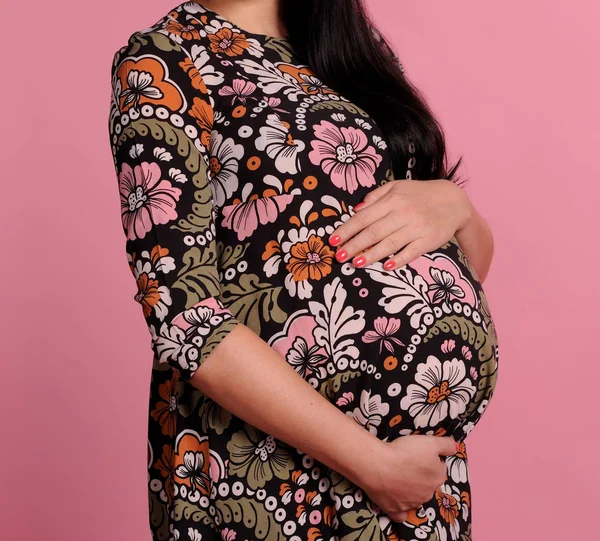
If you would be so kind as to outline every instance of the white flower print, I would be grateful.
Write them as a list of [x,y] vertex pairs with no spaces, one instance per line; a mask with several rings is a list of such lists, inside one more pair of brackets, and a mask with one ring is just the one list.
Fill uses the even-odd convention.
[[343,122],[346,118],[346,116],[342,113],[333,113],[331,116],[332,119],[338,122]]
[[361,393],[359,407],[355,408],[353,412],[348,411],[347,414],[353,417],[355,421],[375,435],[377,434],[377,428],[381,423],[383,417],[389,413],[389,404],[382,401],[381,396],[376,394],[371,397],[370,390],[363,389]]
[[184,464],[178,466],[175,471],[177,476],[184,479],[188,478],[190,481],[190,492],[192,493],[197,489],[197,485],[203,488],[208,488],[209,475],[203,471],[205,458],[203,453],[190,451],[186,451],[184,455]]
[[446,462],[450,477],[454,482],[459,483],[464,483],[468,482],[468,468],[467,461],[461,456],[451,455],[446,458]]
[[300,83],[293,76],[278,69],[272,62],[264,58],[259,62],[249,59],[242,59],[236,62],[246,73],[256,76],[257,84],[263,90],[265,94],[271,95],[275,94],[285,96],[291,101],[297,102],[300,96],[304,97],[305,92]]
[[[321,346],[316,344],[309,348],[306,339],[301,336],[297,336],[294,341],[292,347],[288,352],[286,356],[287,360],[302,377],[304,377],[320,370],[322,364],[327,360],[327,356],[319,352]],[[327,375],[325,371],[321,376]]]
[[210,54],[206,48],[206,47],[196,44],[191,47],[190,52],[191,58],[195,66],[201,74],[203,80],[208,87],[221,85],[224,81],[224,73],[216,70],[214,65],[210,64]]
[[170,168],[168,172],[169,175],[173,180],[177,182],[184,183],[188,181],[188,179],[186,175],[179,169],[175,168]]
[[144,148],[143,144],[134,144],[131,148],[129,154],[131,158],[135,158],[139,157],[142,153],[144,149]]
[[172,154],[165,149],[161,147],[155,147],[153,150],[153,155],[158,159],[162,161],[171,161],[173,157],[172,158]]
[[355,123],[365,130],[371,130],[372,128],[371,124],[361,118],[356,118],[355,121]]
[[372,139],[377,148],[383,150],[387,149],[387,145],[383,138],[378,135],[374,135],[373,134]]
[[303,141],[292,139],[287,127],[282,121],[277,114],[272,113],[267,116],[267,126],[260,127],[260,136],[256,139],[255,144],[257,150],[264,150],[270,158],[274,159],[274,165],[280,173],[297,174],[300,169],[298,154],[306,147]]
[[131,70],[128,75],[127,81],[128,83],[128,88],[122,91],[119,97],[125,98],[123,106],[126,106],[133,102],[133,108],[136,109],[140,99],[142,97],[153,99],[159,99],[163,98],[163,93],[159,88],[152,85],[154,79],[151,73],[143,71]]
[[192,527],[188,527],[188,534],[190,541],[202,541],[202,534],[196,529]]
[[216,206],[223,206],[225,202],[234,192],[238,187],[238,178],[239,162],[244,154],[244,148],[242,144],[236,143],[234,139],[230,138],[224,139],[222,134],[213,129],[211,134],[210,157],[211,181],[211,185],[213,192],[213,201]]
[[426,362],[419,365],[415,377],[417,383],[413,383],[408,386],[406,395],[401,399],[401,407],[409,412],[417,428],[424,428],[430,426],[435,426],[448,417],[455,419],[464,412],[468,403],[474,396],[476,389],[466,375],[466,369],[464,363],[458,359],[446,360],[443,364],[434,355],[429,355]]

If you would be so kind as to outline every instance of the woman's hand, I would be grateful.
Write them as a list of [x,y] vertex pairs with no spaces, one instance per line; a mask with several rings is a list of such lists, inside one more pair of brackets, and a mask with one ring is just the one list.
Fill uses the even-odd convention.
[[395,522],[404,522],[407,518],[407,511],[418,508],[433,497],[437,488],[447,480],[447,469],[444,457],[454,455],[459,447],[457,442],[450,437],[415,434],[397,438],[391,442],[383,442],[375,448],[372,461],[365,469],[364,480],[359,481],[361,487],[372,501]]
[[388,270],[403,266],[420,256],[441,246],[449,240],[461,229],[467,225],[474,213],[474,209],[465,191],[454,183],[444,178],[426,181],[410,180],[392,180],[370,192],[363,201],[354,207],[355,214],[333,232],[329,239],[331,246],[339,246],[335,258],[341,263],[354,257],[353,264],[358,268],[390,256],[383,266]]

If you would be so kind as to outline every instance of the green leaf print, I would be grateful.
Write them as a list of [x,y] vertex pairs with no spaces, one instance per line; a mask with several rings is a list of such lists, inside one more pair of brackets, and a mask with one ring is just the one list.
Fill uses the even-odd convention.
[[180,289],[187,295],[186,308],[189,308],[208,297],[218,297],[220,293],[218,274],[214,264],[214,251],[216,247],[213,241],[209,247],[205,247],[201,250],[197,247],[191,247],[184,255],[182,259],[183,265],[177,279],[171,286]]
[[152,526],[154,536],[155,536],[158,541],[166,541],[170,538],[169,523],[169,510],[167,504],[160,499],[157,493],[150,491],[149,494],[149,519]]
[[207,432],[209,428],[213,430],[218,434],[223,434],[231,423],[232,418],[232,414],[215,401],[205,396],[205,399],[199,409],[198,414],[201,420],[201,425],[203,432]]
[[290,452],[291,448],[283,442],[245,422],[244,429],[237,431],[225,445],[230,454],[228,465],[228,474],[242,479],[254,490],[264,487],[267,482],[275,478],[288,481],[295,464]]
[[264,49],[271,49],[275,51],[280,55],[283,62],[290,63],[292,60],[292,55],[289,44],[281,41],[277,38],[267,38],[264,44]]
[[342,522],[354,530],[343,536],[340,541],[358,541],[367,540],[371,541],[375,540],[386,541],[385,537],[380,527],[378,517],[367,509],[363,509],[356,511],[340,512]]
[[129,139],[135,137],[136,133],[143,136],[151,135],[156,141],[163,141],[175,148],[179,155],[186,158],[185,165],[187,171],[194,173],[194,184],[201,189],[206,186],[210,187],[209,178],[205,172],[206,163],[198,150],[194,145],[192,139],[185,134],[181,129],[175,128],[165,121],[143,118],[132,121],[129,125],[118,138],[117,145],[119,147]]
[[187,502],[187,501],[179,499],[175,499],[173,509],[174,519],[179,522],[185,519],[185,520],[192,521],[196,523],[201,523],[204,525],[208,525],[216,529],[213,518],[208,514],[208,510],[200,507],[196,504]]
[[282,527],[276,520],[272,512],[266,510],[263,503],[247,498],[242,498],[236,499],[231,498],[224,500],[216,500],[215,505],[218,514],[221,520],[220,527],[225,527],[229,524],[242,522],[246,528],[252,528],[254,532],[254,536],[256,540],[274,541],[284,541],[289,538],[283,534]]
[[334,376],[324,381],[319,388],[319,392],[326,397],[331,400],[334,398],[341,388],[343,383],[347,383],[352,378],[360,376],[362,372],[358,371],[349,370],[347,371],[338,373]]
[[357,105],[353,103],[344,102],[336,101],[331,101],[327,102],[320,102],[309,107],[309,111],[314,111],[324,109],[346,110],[349,114],[353,115],[358,114],[364,117],[368,117],[368,114],[361,108]]
[[244,255],[250,243],[247,243],[243,245],[236,245],[235,247],[229,246],[224,247],[224,243],[220,240],[217,244],[217,250],[220,266],[222,269],[226,269],[231,266],[236,265]]
[[163,51],[168,52],[174,50],[180,50],[180,46],[174,43],[173,41],[163,34],[157,32],[153,32],[147,34],[152,40],[155,46],[159,49]]
[[269,283],[261,283],[259,277],[255,274],[241,274],[238,284],[230,283],[223,286],[222,300],[227,308],[242,322],[256,332],[260,334],[261,324],[261,316],[267,321],[274,321],[278,323],[284,323],[288,315],[279,307],[278,298],[283,286],[274,286]]

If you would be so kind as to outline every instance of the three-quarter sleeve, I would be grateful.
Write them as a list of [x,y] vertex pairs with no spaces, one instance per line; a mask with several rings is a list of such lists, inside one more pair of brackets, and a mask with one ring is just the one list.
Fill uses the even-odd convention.
[[120,193],[120,210],[129,266],[137,284],[134,298],[141,306],[151,337],[152,348],[158,360],[178,369],[183,379],[189,379],[210,353],[239,322],[221,301],[214,209],[210,180],[210,140],[214,117],[212,99],[200,73],[185,50],[159,30],[132,34],[127,45],[115,54],[111,72],[112,98],[109,122],[109,132]]

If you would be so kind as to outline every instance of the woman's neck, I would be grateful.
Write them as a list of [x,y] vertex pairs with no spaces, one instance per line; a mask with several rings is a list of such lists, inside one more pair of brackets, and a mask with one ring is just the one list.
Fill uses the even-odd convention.
[[286,35],[287,33],[279,14],[280,0],[199,0],[198,3],[220,15],[250,32],[277,37]]

